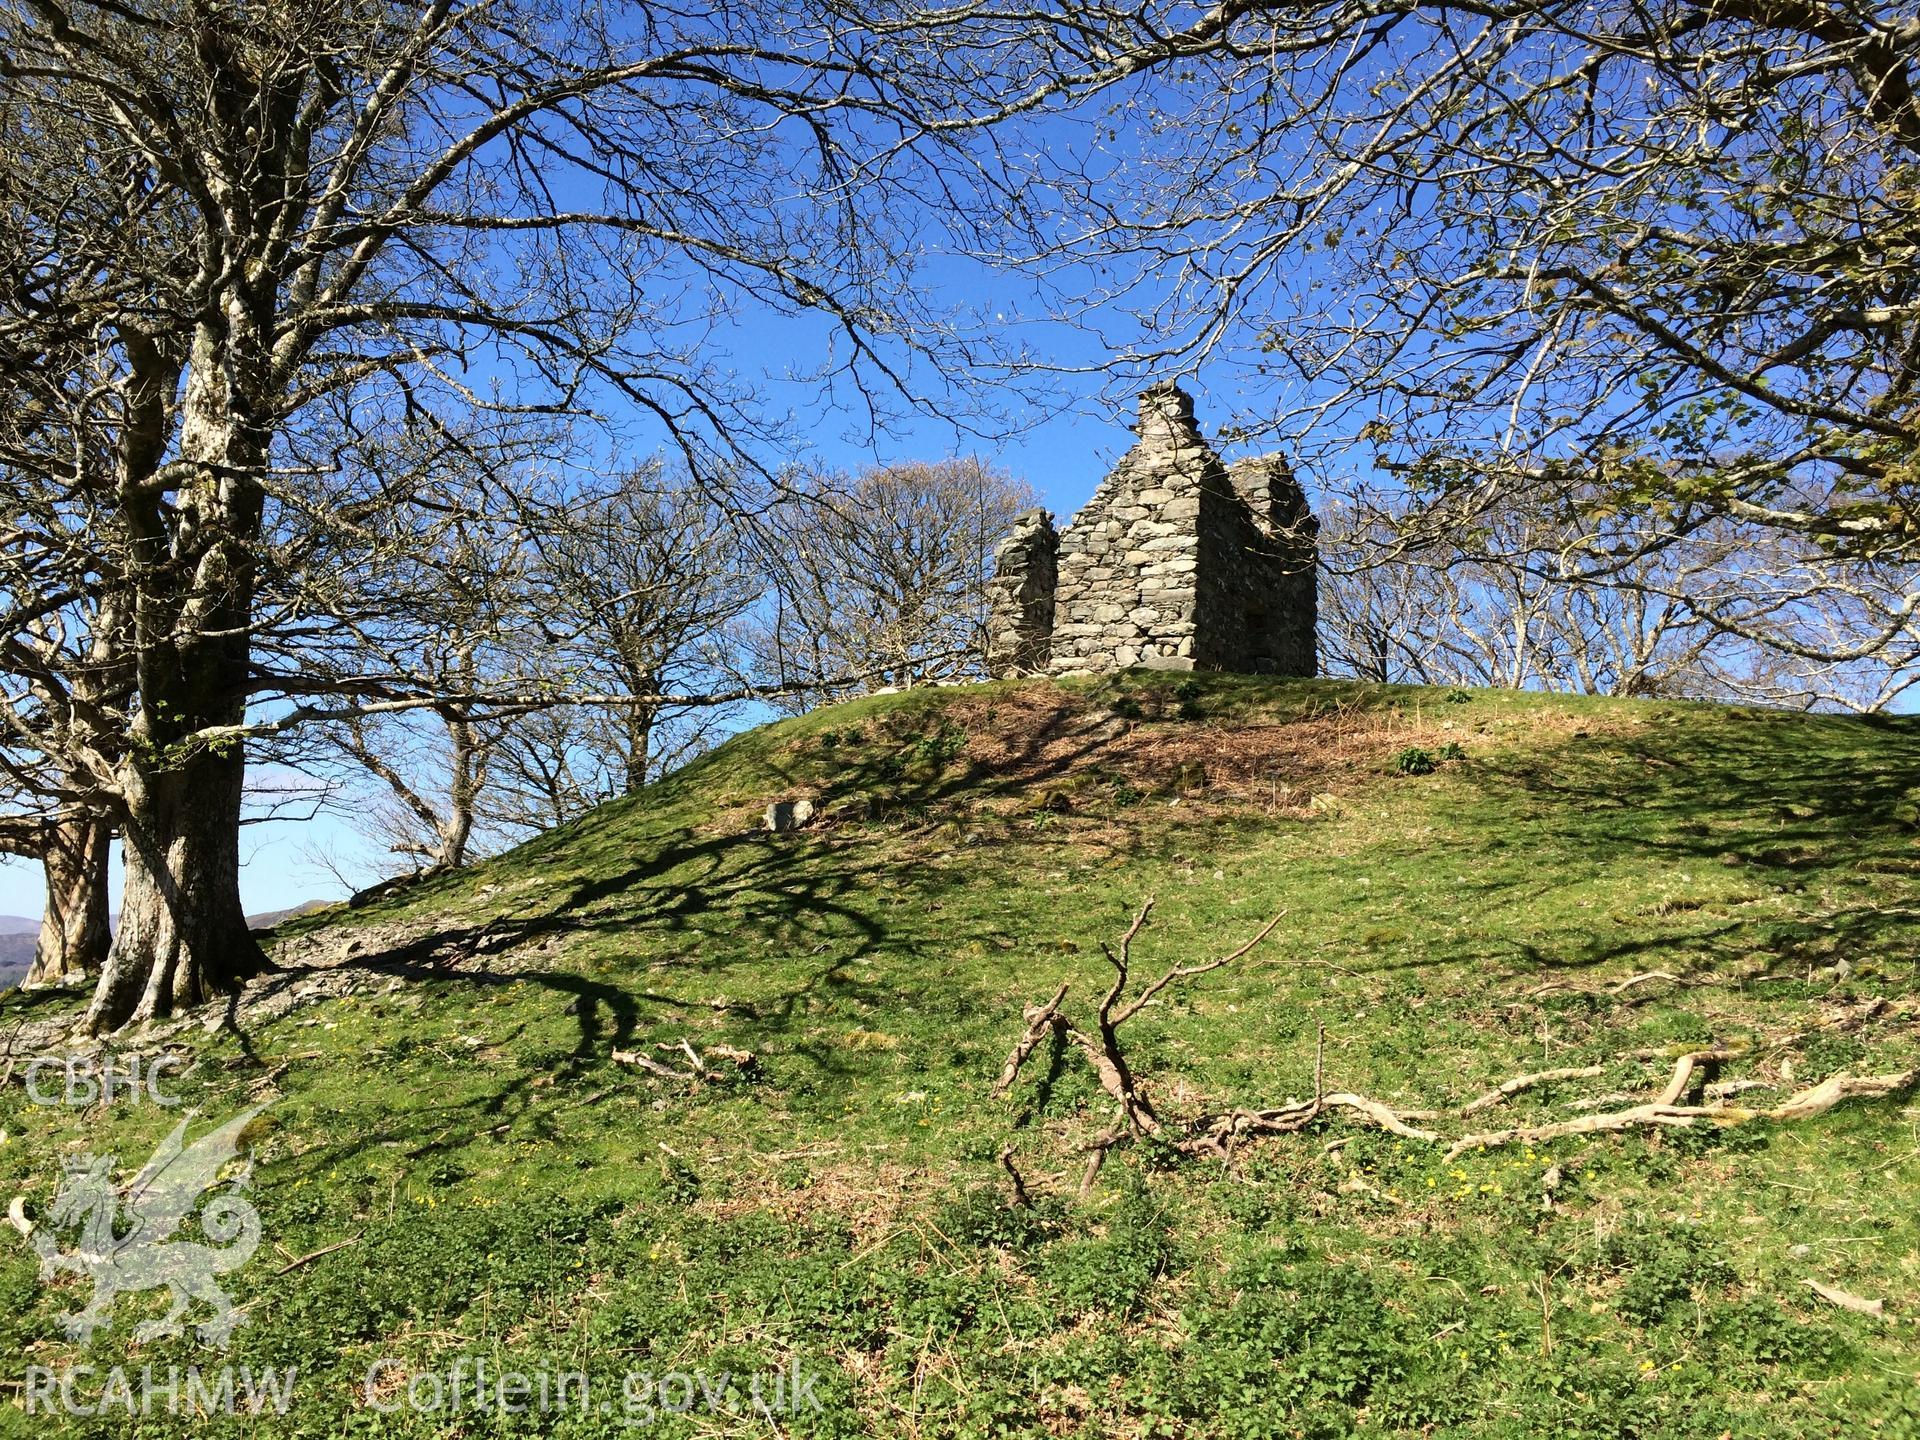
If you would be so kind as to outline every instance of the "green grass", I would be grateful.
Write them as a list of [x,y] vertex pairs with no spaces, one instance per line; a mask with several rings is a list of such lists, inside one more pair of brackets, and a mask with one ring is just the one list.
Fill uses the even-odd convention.
[[[1404,1107],[1453,1108],[1517,1072],[1604,1061],[1604,1079],[1533,1090],[1477,1118],[1491,1127],[1567,1116],[1579,1096],[1657,1089],[1665,1070],[1630,1051],[1783,1035],[1869,997],[1912,998],[1920,909],[1920,724],[1685,705],[1242,679],[1132,675],[1095,685],[996,687],[873,698],[747,734],[667,781],[492,862],[363,909],[303,916],[282,955],[357,934],[386,971],[364,990],[234,1034],[190,1032],[198,1064],[176,1087],[210,1121],[271,1097],[253,1155],[267,1244],[231,1286],[250,1308],[227,1361],[300,1368],[299,1401],[286,1418],[50,1420],[0,1406],[0,1434],[633,1435],[618,1415],[388,1415],[365,1405],[360,1380],[379,1355],[425,1371],[476,1354],[503,1368],[585,1370],[616,1394],[624,1373],[805,1367],[824,1406],[789,1427],[811,1435],[1920,1436],[1920,1110],[1901,1098],[1844,1105],[1813,1121],[1592,1137],[1462,1155],[1339,1121],[1246,1145],[1230,1167],[1126,1148],[1078,1201],[1079,1151],[1109,1117],[1086,1066],[1038,1054],[1007,1101],[987,1094],[1030,1004],[1065,980],[1078,1018],[1110,977],[1101,954],[1148,895],[1158,908],[1134,952],[1143,973],[1224,953],[1284,909],[1273,938],[1243,961],[1174,990],[1127,1028],[1130,1060],[1166,1116],[1310,1095],[1320,1026],[1327,1083]],[[65,1152],[91,1148],[138,1166],[177,1117],[149,1105],[74,1112],[28,1104],[16,1083],[0,1099],[0,1188],[44,1214]],[[85,1298],[72,1279],[47,1287],[11,1239],[0,1262],[0,1342],[26,1366],[223,1363],[179,1341],[134,1347],[129,1325],[159,1301],[123,1298],[119,1323],[83,1350],[62,1339],[57,1318]],[[1920,1065],[1920,1029],[1899,1014],[1769,1047],[1724,1072],[1777,1087]],[[610,1058],[685,1040],[752,1051],[755,1066],[722,1084],[674,1085]],[[835,823],[776,837],[756,827],[767,800],[803,794],[843,807]],[[765,1420],[696,1411],[649,1424],[645,1434],[772,1434]],[[1877,1321],[1818,1300],[1809,1279],[1887,1301]],[[1013,1210],[996,1156],[1009,1141],[1039,1203]],[[50,1003],[8,996],[0,1027]],[[276,1276],[283,1263],[356,1236],[354,1243]]]

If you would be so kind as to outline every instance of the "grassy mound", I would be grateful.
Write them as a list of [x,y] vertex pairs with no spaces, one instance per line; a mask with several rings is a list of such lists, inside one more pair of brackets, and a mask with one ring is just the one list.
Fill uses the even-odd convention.
[[[161,1298],[122,1296],[114,1327],[79,1345],[59,1325],[88,1293],[75,1275],[43,1285],[24,1245],[0,1262],[0,1340],[28,1366],[296,1366],[298,1399],[286,1417],[1,1416],[20,1433],[323,1435],[665,1434],[1686,1436],[1920,1435],[1920,1114],[1899,1096],[1846,1102],[1810,1120],[1659,1127],[1460,1153],[1332,1114],[1208,1164],[1151,1141],[1118,1147],[1089,1195],[1076,1196],[1086,1147],[1111,1123],[1113,1104],[1067,1045],[1042,1046],[1005,1100],[988,1094],[1031,1005],[1065,982],[1080,1025],[1112,978],[1104,953],[1148,896],[1157,908],[1132,950],[1140,977],[1225,954],[1283,911],[1271,938],[1239,962],[1170,988],[1126,1027],[1127,1059],[1164,1120],[1314,1095],[1354,1090],[1454,1135],[1601,1113],[1657,1095],[1679,1053],[1712,1048],[1686,1098],[1726,1093],[1759,1110],[1832,1075],[1880,1075],[1920,1066],[1913,959],[1920,918],[1920,724],[1675,704],[1140,673],[1090,685],[1011,684],[873,698],[751,732],[660,785],[488,863],[356,911],[323,911],[283,926],[277,975],[230,1028],[169,1035],[193,1069],[165,1083],[212,1122],[266,1101],[253,1144],[262,1251],[224,1283],[249,1311],[228,1352],[129,1335]],[[17,1082],[0,1097],[0,1186],[45,1216],[67,1152],[110,1149],[137,1168],[181,1113],[128,1103],[81,1112],[30,1104]],[[592,1390],[526,1412],[422,1405],[463,1356],[502,1371],[586,1374]],[[1534,1085],[1461,1121],[1457,1110],[1513,1075],[1595,1066],[1592,1076]],[[806,1375],[794,1414],[754,1415],[750,1375]],[[809,798],[821,818],[792,835],[760,827],[769,801]],[[639,1397],[633,1377],[701,1372],[706,1392]],[[47,1012],[45,1000],[0,1002],[0,1028]],[[1812,1285],[1885,1304],[1878,1317],[1824,1299]],[[1010,1204],[1006,1146],[1033,1203]]]

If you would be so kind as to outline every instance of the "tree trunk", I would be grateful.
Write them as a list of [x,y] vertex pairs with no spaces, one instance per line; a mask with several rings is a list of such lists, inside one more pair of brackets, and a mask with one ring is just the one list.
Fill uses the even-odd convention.
[[142,777],[136,785],[123,850],[126,871],[119,927],[86,1018],[86,1028],[94,1035],[166,1015],[234,990],[266,966],[265,957],[247,925],[238,891],[239,826],[244,760],[236,746],[230,753],[202,752],[171,770]]
[[120,774],[125,870],[121,922],[84,1023],[93,1035],[158,1018],[235,989],[267,963],[247,927],[239,895],[239,828],[245,761],[240,741],[206,736],[244,720],[249,689],[252,616],[267,444],[246,396],[262,393],[266,296],[240,293],[209,316],[197,332],[184,391],[180,452],[194,468],[180,486],[171,525],[154,509],[127,509],[137,564],[132,613],[138,701]]
[[111,834],[109,824],[94,816],[47,824],[41,854],[46,880],[46,903],[33,961],[22,987],[32,989],[86,983],[99,973],[107,960],[110,943],[107,879]]
[[623,784],[625,795],[638,794],[647,784],[651,758],[651,739],[654,716],[651,706],[628,706],[626,710],[624,723],[625,743]]

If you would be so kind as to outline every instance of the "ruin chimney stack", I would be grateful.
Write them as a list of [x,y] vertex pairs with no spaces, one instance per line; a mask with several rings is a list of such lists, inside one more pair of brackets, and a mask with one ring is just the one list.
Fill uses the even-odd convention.
[[1163,381],[1150,386],[1140,397],[1136,432],[1141,449],[1157,457],[1177,457],[1181,452],[1202,450],[1205,446],[1196,423],[1193,398],[1172,381]]

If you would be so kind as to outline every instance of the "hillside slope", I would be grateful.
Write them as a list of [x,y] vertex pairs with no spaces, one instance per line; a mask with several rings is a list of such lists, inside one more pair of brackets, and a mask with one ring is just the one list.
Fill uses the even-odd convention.
[[[1091,685],[1011,684],[873,698],[752,732],[663,783],[489,863],[355,911],[323,910],[282,928],[279,974],[253,990],[222,1031],[196,1021],[153,1038],[198,1060],[174,1088],[210,1122],[266,1101],[253,1144],[263,1252],[226,1282],[249,1311],[222,1363],[299,1367],[298,1403],[285,1418],[142,1418],[146,1434],[633,1434],[627,1376],[727,1372],[686,1414],[652,1414],[647,1434],[1920,1436],[1920,1127],[1903,1083],[1802,1118],[1753,1118],[1831,1077],[1905,1077],[1919,1065],[1920,724],[1658,703],[1138,673]],[[1068,985],[1064,1010],[1083,1034],[1114,974],[1105,956],[1149,897],[1156,906],[1131,947],[1136,982],[1226,954],[1281,917],[1244,958],[1169,986],[1120,1031],[1126,1057],[1166,1133],[1116,1147],[1085,1197],[1075,1192],[1114,1107],[1071,1039],[1047,1029],[1005,1099],[990,1093],[1032,1006]],[[65,1151],[112,1148],[133,1169],[179,1118],[150,1105],[71,1111],[29,1104],[16,1084],[0,1097],[0,1185],[46,1215]],[[5,1247],[0,1338],[31,1365],[211,1363],[187,1338],[132,1344],[130,1323],[163,1307],[134,1297],[88,1347],[63,1339],[58,1318],[86,1298],[77,1277],[42,1286],[24,1247]],[[422,1410],[406,1385],[475,1355],[520,1372],[586,1371],[595,1400],[533,1415]],[[1433,1141],[1385,1132],[1355,1109],[1325,1108],[1295,1133],[1238,1139],[1226,1161],[1180,1154],[1184,1120],[1344,1092],[1379,1102]],[[1450,1154],[1460,1136],[1609,1114],[1657,1099],[1686,1053],[1676,1104],[1750,1110]],[[775,1421],[713,1407],[748,1401],[747,1375],[786,1366],[818,1401]],[[74,999],[3,998],[0,1025],[56,1026]],[[807,798],[823,818],[793,835],[761,828],[769,801]],[[1547,1071],[1573,1074],[1458,1113],[1504,1080]],[[72,1433],[134,1433],[113,1415],[65,1421]],[[15,1404],[0,1429],[50,1433]]]

